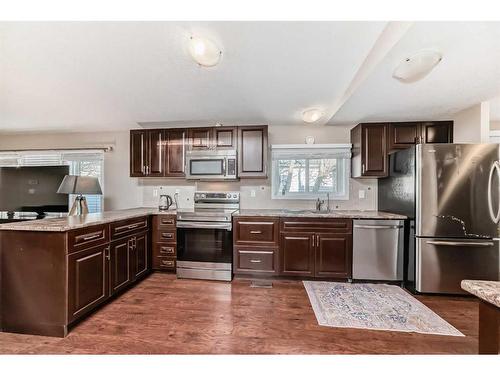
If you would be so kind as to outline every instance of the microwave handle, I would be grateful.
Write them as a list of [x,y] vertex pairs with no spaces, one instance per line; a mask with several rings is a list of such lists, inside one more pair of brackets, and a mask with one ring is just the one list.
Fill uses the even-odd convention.
[[223,171],[222,171],[224,176],[227,176],[226,163],[226,158],[223,158],[223,165],[222,167]]

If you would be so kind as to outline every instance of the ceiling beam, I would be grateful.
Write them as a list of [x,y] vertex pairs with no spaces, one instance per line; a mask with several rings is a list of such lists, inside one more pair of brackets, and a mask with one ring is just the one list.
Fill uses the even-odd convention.
[[333,119],[335,115],[340,109],[360,86],[369,76],[375,68],[402,38],[411,27],[414,22],[401,22],[389,22],[383,30],[366,56],[363,62],[352,79],[341,97],[336,100],[333,105],[328,110],[325,123],[327,124]]

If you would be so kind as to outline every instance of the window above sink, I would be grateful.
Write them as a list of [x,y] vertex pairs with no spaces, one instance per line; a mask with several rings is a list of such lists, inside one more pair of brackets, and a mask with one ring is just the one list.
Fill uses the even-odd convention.
[[329,193],[331,199],[340,200],[349,200],[349,188],[351,144],[321,144],[313,145],[272,145],[272,199],[316,199]]

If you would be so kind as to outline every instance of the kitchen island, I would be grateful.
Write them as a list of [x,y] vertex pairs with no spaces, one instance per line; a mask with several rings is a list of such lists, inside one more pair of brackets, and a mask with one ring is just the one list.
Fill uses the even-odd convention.
[[161,211],[151,208],[139,208],[84,215],[0,224],[0,307],[0,327],[2,331],[64,337],[72,326],[100,306],[149,274],[152,268],[152,239],[155,228],[163,228],[161,234],[170,234],[175,259],[175,211]]

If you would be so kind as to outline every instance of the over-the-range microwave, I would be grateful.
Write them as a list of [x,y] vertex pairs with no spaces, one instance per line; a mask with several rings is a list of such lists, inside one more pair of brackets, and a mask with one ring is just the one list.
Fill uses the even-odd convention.
[[213,180],[237,180],[237,155],[235,150],[208,150],[206,151],[186,151],[186,179]]

